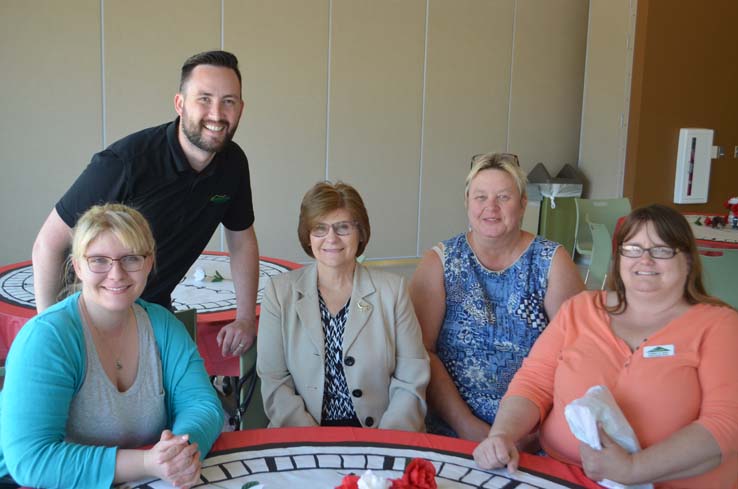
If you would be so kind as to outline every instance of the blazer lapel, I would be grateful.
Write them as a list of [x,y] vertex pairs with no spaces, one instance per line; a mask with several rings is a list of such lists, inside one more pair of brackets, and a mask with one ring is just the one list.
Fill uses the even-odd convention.
[[368,270],[362,265],[357,263],[354,278],[351,299],[350,309],[345,329],[343,342],[344,352],[348,351],[359,335],[361,331],[366,325],[374,312],[375,305],[371,296],[375,293],[375,288]]
[[295,304],[295,309],[299,322],[299,327],[304,328],[307,332],[317,351],[320,352],[321,358],[324,358],[324,336],[319,304],[317,289],[317,269],[315,263],[304,268],[304,273],[293,285],[297,293],[298,297]]

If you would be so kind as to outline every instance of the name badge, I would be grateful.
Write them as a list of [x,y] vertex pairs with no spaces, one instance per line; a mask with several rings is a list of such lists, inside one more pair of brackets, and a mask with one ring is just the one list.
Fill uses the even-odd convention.
[[659,345],[647,346],[643,348],[643,358],[652,358],[674,356],[675,352],[675,348],[673,344],[668,345]]

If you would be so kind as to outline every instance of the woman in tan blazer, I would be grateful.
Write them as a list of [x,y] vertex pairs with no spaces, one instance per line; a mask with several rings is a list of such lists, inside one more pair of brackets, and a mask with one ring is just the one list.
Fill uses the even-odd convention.
[[370,237],[369,221],[362,199],[354,188],[346,184],[317,183],[308,191],[302,201],[298,231],[300,242],[307,254],[316,259],[314,264],[273,278],[266,286],[261,308],[258,341],[257,372],[261,379],[265,411],[270,420],[270,427],[295,426],[350,426],[419,431],[423,430],[426,410],[425,393],[430,374],[428,357],[423,344],[419,326],[407,293],[405,280],[393,274],[369,269],[357,263],[355,258],[363,252]]

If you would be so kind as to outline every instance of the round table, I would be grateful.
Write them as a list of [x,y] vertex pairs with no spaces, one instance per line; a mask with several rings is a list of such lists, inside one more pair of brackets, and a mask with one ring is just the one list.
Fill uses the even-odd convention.
[[[227,375],[238,376],[240,372],[238,356],[223,358],[215,338],[221,326],[236,319],[236,301],[234,288],[230,273],[230,258],[227,253],[217,252],[203,252],[171,294],[173,305],[176,310],[195,308],[198,312],[198,348],[205,362],[206,370],[213,375]],[[0,267],[0,360],[5,358],[13,340],[22,326],[36,314],[31,260]],[[270,257],[260,257],[260,267],[256,314],[258,319],[260,310],[259,306],[266,281],[272,276],[301,267],[298,263]],[[205,274],[204,280],[197,280],[196,272],[199,268]]]
[[[249,482],[258,482],[266,489],[292,487],[334,488],[339,485],[343,476],[350,473],[361,475],[368,469],[380,476],[393,479],[400,478],[407,463],[414,458],[422,458],[431,462],[436,469],[436,481],[439,489],[523,487],[531,489],[596,488],[601,487],[586,477],[579,467],[568,465],[548,457],[521,454],[520,471],[509,475],[505,469],[490,471],[480,470],[470,456],[477,443],[469,441],[422,433],[360,428],[277,428],[224,433],[218,439],[203,464],[201,475],[204,484],[196,487],[237,489]],[[135,489],[172,487],[160,481],[151,479],[125,485]]]

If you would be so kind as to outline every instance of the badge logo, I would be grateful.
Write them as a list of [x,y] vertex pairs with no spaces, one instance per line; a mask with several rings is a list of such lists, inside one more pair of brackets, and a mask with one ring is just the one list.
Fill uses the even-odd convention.
[[663,357],[674,356],[675,352],[675,348],[673,344],[668,345],[661,345],[645,346],[643,349],[643,354],[644,358],[654,358]]
[[212,196],[211,195],[210,202],[211,202],[215,204],[222,204],[227,202],[231,200],[231,196],[230,195],[222,194],[217,194]]

